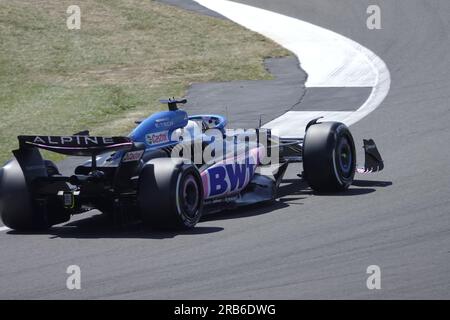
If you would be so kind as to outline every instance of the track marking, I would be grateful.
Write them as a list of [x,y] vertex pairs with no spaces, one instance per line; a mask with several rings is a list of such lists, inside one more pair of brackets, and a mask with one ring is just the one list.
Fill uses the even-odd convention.
[[304,129],[310,120],[322,117],[321,121],[336,121],[343,122],[354,112],[348,111],[288,111],[288,112],[264,125],[263,128],[270,128],[279,136],[286,138],[296,138],[304,136]]
[[[194,0],[200,4],[251,30],[259,33],[271,39],[292,52],[299,58],[302,69],[308,73],[307,87],[372,87],[371,95],[355,112],[340,112],[322,111],[319,116],[324,116],[327,120],[340,121],[348,125],[354,124],[376,109],[382,102],[388,93],[390,86],[390,73],[384,62],[374,53],[356,42],[337,33],[301,20],[266,10],[226,0]],[[297,111],[292,111],[268,123],[264,127],[278,130],[277,134],[289,137],[304,137],[304,126],[299,125],[306,123],[311,119],[311,112]]]
[[12,230],[10,228],[3,226],[4,227],[0,227],[0,232],[5,231]]

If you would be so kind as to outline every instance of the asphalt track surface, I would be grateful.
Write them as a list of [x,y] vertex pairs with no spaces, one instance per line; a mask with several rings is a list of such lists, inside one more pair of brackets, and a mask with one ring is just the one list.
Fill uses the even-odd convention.
[[[390,69],[392,81],[390,93],[379,108],[351,128],[357,141],[367,136],[375,139],[385,159],[386,169],[378,175],[358,176],[354,186],[346,194],[322,196],[313,194],[306,186],[293,179],[299,168],[292,168],[280,193],[280,199],[271,206],[262,206],[224,213],[206,218],[195,230],[181,234],[153,232],[136,225],[123,230],[117,230],[106,224],[102,216],[80,217],[69,225],[54,228],[43,234],[20,234],[10,231],[0,233],[0,298],[65,298],[81,298],[278,299],[315,298],[385,299],[450,298],[450,152],[448,146],[450,139],[450,53],[450,2],[446,0],[371,1],[331,0],[247,0],[242,2],[298,18],[337,32],[362,44],[382,58]],[[366,28],[366,10],[369,4],[379,4],[382,10],[382,30],[371,31]],[[82,272],[82,290],[66,290],[66,268],[73,264],[80,265]],[[381,290],[367,290],[366,285],[366,267],[377,264],[381,269]],[[334,97],[332,93],[322,99],[332,106]],[[248,110],[249,120],[253,120],[259,110]]]

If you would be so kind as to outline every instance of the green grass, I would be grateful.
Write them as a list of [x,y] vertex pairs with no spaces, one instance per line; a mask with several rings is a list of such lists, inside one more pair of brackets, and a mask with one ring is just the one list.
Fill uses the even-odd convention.
[[32,0],[9,0],[0,2],[0,161],[4,161],[11,156],[10,151],[17,147],[17,134],[69,134],[89,128],[94,134],[126,134],[134,125],[133,121],[161,109],[157,99],[172,96],[183,96],[188,86],[193,82],[271,79],[263,65],[264,58],[290,54],[269,40],[228,21],[204,16],[148,0],[76,0],[81,9],[81,30],[68,30],[66,24],[66,9],[74,1]]

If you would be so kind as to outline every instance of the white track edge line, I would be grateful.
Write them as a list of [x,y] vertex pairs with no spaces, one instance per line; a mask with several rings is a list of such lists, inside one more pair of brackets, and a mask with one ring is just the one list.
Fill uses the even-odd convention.
[[[333,31],[290,17],[266,10],[235,2],[224,0],[193,0],[211,10],[212,10],[249,29],[257,32],[271,39],[296,54],[300,61],[302,68],[312,77],[319,73],[319,78],[312,82],[306,83],[307,87],[349,87],[372,86],[372,91],[368,98],[357,110],[340,120],[349,126],[357,122],[375,110],[382,102],[388,94],[390,87],[390,73],[384,61],[373,52],[356,42]],[[333,49],[333,54],[327,56],[328,70],[322,69],[323,57],[311,53],[324,53],[326,46],[334,45],[337,50],[341,50],[341,54],[335,55]],[[335,56],[343,57],[348,55],[356,59],[347,59],[343,65],[341,61],[332,61]],[[290,131],[294,130],[299,137],[303,133],[298,131],[298,123],[291,123]],[[282,24],[274,27],[273,23],[269,29],[267,21],[276,21]],[[347,70],[342,74],[337,76],[333,71],[341,69]],[[369,68],[373,72],[368,79],[364,74]],[[303,115],[301,111],[291,111],[292,116],[295,112],[300,119]],[[277,118],[263,126],[268,128]],[[361,63],[360,59],[364,59],[365,65]],[[322,111],[325,116],[330,113]],[[295,26],[295,31],[291,28]],[[305,54],[309,49],[309,53]]]

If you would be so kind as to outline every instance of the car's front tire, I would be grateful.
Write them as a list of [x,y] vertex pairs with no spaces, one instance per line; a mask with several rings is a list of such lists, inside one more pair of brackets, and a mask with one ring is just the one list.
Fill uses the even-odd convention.
[[343,191],[349,188],[353,181],[356,169],[356,152],[353,138],[348,128],[345,124],[337,122],[324,122],[315,124],[309,127],[305,135],[303,149],[303,164],[304,176],[309,185],[314,191],[321,192],[336,192]]

